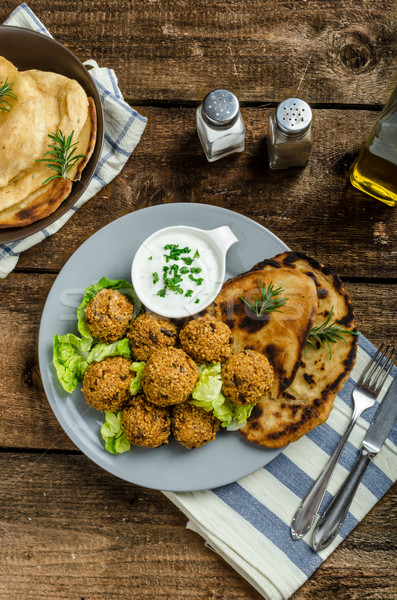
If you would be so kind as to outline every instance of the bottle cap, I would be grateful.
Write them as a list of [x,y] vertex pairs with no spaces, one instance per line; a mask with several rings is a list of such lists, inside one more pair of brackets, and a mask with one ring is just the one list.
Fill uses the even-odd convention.
[[278,130],[285,135],[292,137],[297,137],[302,135],[309,129],[312,122],[312,112],[310,106],[304,101],[298,98],[288,98],[279,104],[276,110],[276,121]]
[[230,126],[237,118],[239,111],[239,102],[236,96],[230,91],[223,89],[217,89],[208,93],[204,99],[202,106],[202,112],[204,120],[211,126],[221,128]]

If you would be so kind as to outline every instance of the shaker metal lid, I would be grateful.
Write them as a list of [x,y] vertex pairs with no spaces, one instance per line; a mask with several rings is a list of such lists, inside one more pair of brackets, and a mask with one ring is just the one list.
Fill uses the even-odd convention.
[[279,104],[276,111],[277,128],[283,133],[289,136],[299,136],[305,133],[310,127],[312,120],[312,112],[310,106],[304,101],[298,98],[288,98]]
[[204,119],[211,125],[217,127],[225,127],[231,124],[236,118],[239,112],[239,102],[236,96],[230,91],[223,89],[217,89],[208,93],[203,102],[202,109]]

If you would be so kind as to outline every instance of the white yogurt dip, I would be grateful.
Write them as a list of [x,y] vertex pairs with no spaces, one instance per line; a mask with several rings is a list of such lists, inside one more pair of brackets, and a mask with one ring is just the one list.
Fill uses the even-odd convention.
[[227,249],[238,240],[227,225],[210,231],[184,226],[175,226],[160,230],[148,238],[140,247],[135,256],[132,267],[132,280],[136,293],[146,308],[160,315],[171,318],[182,318],[199,312],[208,306],[217,295],[225,277],[225,262]]

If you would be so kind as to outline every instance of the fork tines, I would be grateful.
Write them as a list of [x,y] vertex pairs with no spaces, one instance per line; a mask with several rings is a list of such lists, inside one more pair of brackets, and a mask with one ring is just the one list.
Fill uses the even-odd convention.
[[367,367],[356,384],[372,389],[377,394],[379,393],[397,358],[397,348],[390,345],[386,345],[382,343],[371,360]]

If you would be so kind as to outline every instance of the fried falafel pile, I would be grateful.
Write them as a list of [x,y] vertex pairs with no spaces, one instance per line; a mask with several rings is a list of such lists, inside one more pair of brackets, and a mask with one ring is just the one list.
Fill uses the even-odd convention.
[[[85,371],[82,390],[88,404],[100,411],[121,411],[121,421],[126,439],[134,445],[155,448],[167,443],[171,435],[187,449],[197,448],[215,439],[216,434],[220,427],[220,420],[212,413],[192,403],[192,395],[200,374],[200,365],[221,363],[222,393],[236,406],[256,403],[270,387],[273,377],[272,367],[264,356],[252,350],[232,354],[233,336],[229,326],[209,315],[201,316],[187,321],[179,332],[174,322],[146,311],[133,319],[134,310],[128,299],[118,291],[103,289],[90,300],[85,309],[86,324],[93,337],[109,342],[124,336],[128,339],[132,355],[138,363],[124,357],[113,356],[89,365]],[[131,383],[137,376],[137,367],[140,363],[142,370],[138,394],[131,395]]]

